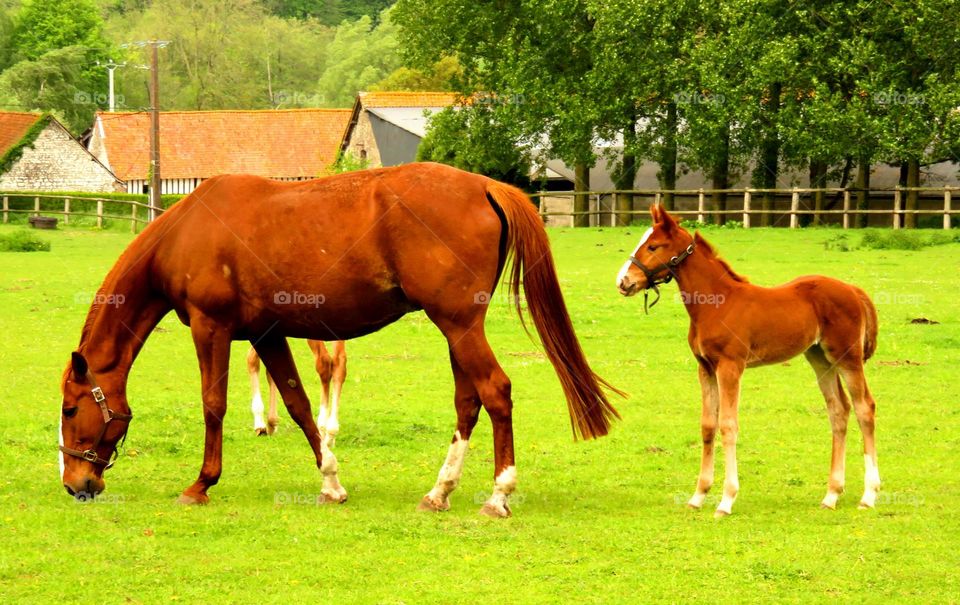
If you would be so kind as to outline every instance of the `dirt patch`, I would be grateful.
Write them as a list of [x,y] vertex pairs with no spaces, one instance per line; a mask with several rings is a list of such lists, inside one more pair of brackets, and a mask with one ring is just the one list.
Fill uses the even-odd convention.
[[890,361],[879,361],[878,364],[882,366],[890,366],[894,367],[909,366],[918,366],[929,365],[925,362],[917,362],[909,360],[894,360]]
[[939,325],[940,322],[922,317],[914,318],[910,320],[910,324],[931,325]]

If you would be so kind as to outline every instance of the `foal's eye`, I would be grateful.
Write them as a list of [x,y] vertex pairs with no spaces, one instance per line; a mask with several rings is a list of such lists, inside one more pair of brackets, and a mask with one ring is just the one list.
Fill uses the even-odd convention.
[[75,416],[78,410],[78,407],[70,407],[72,408],[67,408],[63,409],[63,413],[64,417],[69,418],[71,418]]
[[647,247],[648,251],[653,252],[660,246],[654,245],[648,245]]

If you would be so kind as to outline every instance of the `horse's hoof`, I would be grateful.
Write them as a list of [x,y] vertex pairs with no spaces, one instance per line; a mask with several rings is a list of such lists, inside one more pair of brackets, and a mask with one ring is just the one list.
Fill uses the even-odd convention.
[[272,420],[268,420],[268,423],[266,431],[268,435],[272,436],[277,431],[278,421]]
[[861,510],[869,510],[874,508],[874,506],[873,506],[868,503],[864,501],[860,501],[858,505],[858,509]]
[[424,496],[417,507],[417,511],[436,512],[441,512],[448,511],[450,507],[449,501],[436,502],[428,496]]
[[718,509],[714,512],[714,518],[717,519],[724,518],[730,515],[730,513],[726,511]]
[[255,429],[255,435],[259,437],[268,435],[268,429],[261,427]]
[[701,510],[702,507],[692,502],[688,502],[685,507],[690,510],[697,511]]
[[508,518],[512,516],[512,513],[507,505],[505,503],[502,507],[486,502],[480,510],[479,514],[492,518]]
[[344,490],[344,492],[333,492],[335,493],[327,492],[321,492],[320,496],[323,503],[334,503],[341,504],[347,502],[347,494]]
[[836,510],[836,505],[831,505],[825,502],[821,502],[820,507],[823,510]]
[[204,494],[196,495],[182,493],[177,500],[178,503],[184,505],[206,505],[209,501],[209,497]]

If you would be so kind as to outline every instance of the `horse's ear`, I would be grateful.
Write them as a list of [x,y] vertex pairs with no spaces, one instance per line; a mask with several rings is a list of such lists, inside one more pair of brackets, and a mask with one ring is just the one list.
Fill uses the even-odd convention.
[[79,381],[85,379],[89,369],[88,362],[82,354],[78,352],[72,352],[71,359],[73,376],[75,380]]
[[661,209],[659,213],[660,223],[662,223],[662,227],[665,232],[669,232],[678,226],[674,218],[665,210]]
[[661,222],[660,213],[660,206],[657,204],[652,204],[649,209],[654,224]]

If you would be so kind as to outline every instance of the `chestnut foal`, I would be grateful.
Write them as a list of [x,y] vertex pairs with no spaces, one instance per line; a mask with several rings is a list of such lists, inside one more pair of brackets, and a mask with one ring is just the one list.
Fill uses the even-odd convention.
[[725,455],[724,493],[714,516],[729,515],[739,488],[736,455],[741,374],[745,368],[783,362],[802,353],[816,372],[818,384],[826,401],[833,434],[832,460],[827,493],[821,502],[824,508],[834,509],[843,490],[845,478],[845,440],[851,398],[864,439],[865,482],[860,508],[873,508],[880,485],[874,434],[875,404],[864,375],[863,366],[876,349],[877,313],[867,294],[858,287],[824,276],[803,276],[779,287],[765,288],[751,284],[720,258],[698,232],[693,235],[678,225],[668,213],[657,206],[650,208],[654,222],[616,278],[620,293],[629,297],[642,290],[654,288],[675,278],[690,319],[688,343],[698,362],[702,396],[702,463],[696,490],[687,505],[698,510],[703,504],[714,477],[714,437],[719,423]]
[[[314,357],[316,370],[321,380],[322,391],[317,420],[317,426],[331,447],[339,430],[338,412],[340,395],[346,375],[346,356],[344,341],[336,341],[332,343],[332,355],[328,350],[323,341],[307,340],[308,345]],[[254,429],[257,436],[272,435],[275,431],[279,421],[277,412],[278,390],[269,372],[266,373],[269,391],[269,410],[265,421],[264,416],[264,404],[261,396],[259,378],[260,358],[255,349],[251,347],[246,360],[251,383],[252,399],[251,408],[254,418]]]

